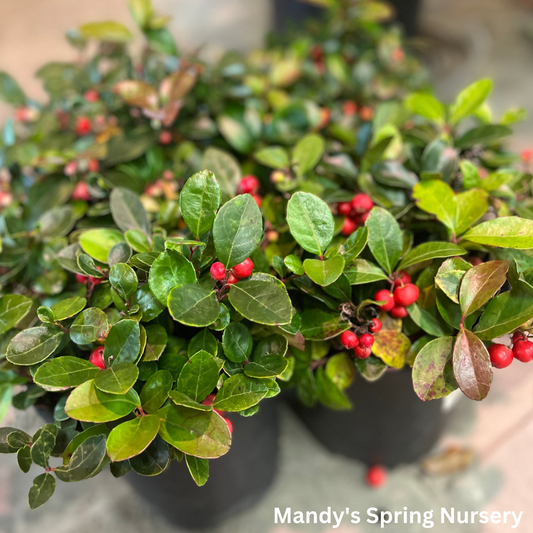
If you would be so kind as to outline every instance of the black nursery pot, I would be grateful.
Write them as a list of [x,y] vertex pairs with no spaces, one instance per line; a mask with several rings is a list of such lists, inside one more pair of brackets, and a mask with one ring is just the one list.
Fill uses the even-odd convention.
[[363,462],[369,465],[378,464],[391,467],[401,464],[414,462],[431,450],[441,435],[445,421],[441,401],[423,402],[414,394],[410,371],[389,371],[380,380],[370,383],[359,377],[346,392],[353,405],[353,409],[349,411],[335,411],[320,404],[312,408],[305,407],[294,397],[290,398],[291,407],[315,437],[331,451]]
[[173,461],[169,469],[158,476],[146,477],[130,472],[125,478],[145,500],[149,502],[172,523],[184,528],[197,530],[214,527],[227,517],[252,506],[263,496],[273,482],[276,472],[279,453],[279,421],[277,399],[270,399],[261,403],[260,409],[254,416],[245,418],[237,414],[225,413],[233,425],[232,445],[230,451],[221,458],[210,461],[210,474],[207,483],[199,488],[193,481],[185,463]]

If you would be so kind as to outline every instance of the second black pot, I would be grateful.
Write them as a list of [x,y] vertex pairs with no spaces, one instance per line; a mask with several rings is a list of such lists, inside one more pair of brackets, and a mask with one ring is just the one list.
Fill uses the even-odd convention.
[[361,461],[369,465],[378,464],[391,467],[416,461],[431,450],[441,435],[445,422],[441,401],[423,402],[414,393],[410,371],[389,371],[378,381],[370,383],[359,377],[346,392],[353,405],[353,409],[349,411],[336,411],[319,404],[310,409],[301,404],[295,396],[290,398],[291,407],[315,437],[332,452],[344,455]]
[[274,480],[278,461],[279,449],[279,419],[276,399],[270,399],[261,403],[259,412],[251,417],[245,418],[237,414],[225,413],[233,425],[232,445],[230,451],[221,458],[210,461],[210,475],[206,484],[199,488],[193,481],[185,463],[172,462],[168,470],[155,477],[146,477],[130,472],[125,478],[145,500],[149,502],[172,523],[188,529],[204,529],[214,527],[227,517],[252,506],[263,496]]

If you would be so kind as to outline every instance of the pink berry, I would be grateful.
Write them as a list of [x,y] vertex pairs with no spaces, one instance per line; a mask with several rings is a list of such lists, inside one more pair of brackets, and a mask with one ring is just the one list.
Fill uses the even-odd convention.
[[72,200],[78,200],[89,201],[91,197],[89,191],[87,183],[85,181],[81,181],[76,184],[71,196]]
[[93,89],[88,89],[84,94],[84,98],[87,102],[92,103],[96,103],[99,99],[99,95],[97,91]]

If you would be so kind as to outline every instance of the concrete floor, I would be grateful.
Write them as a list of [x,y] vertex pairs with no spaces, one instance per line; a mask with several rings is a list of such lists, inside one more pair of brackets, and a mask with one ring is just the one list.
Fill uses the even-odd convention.
[[[458,509],[525,512],[518,531],[533,532],[533,471],[529,459],[530,444],[533,439],[533,369],[516,362],[508,370],[496,372],[494,387],[488,399],[479,405],[465,400],[460,400],[441,448],[458,445],[472,446],[476,453],[475,465],[459,475],[433,478],[423,475],[418,465],[399,468],[392,472],[387,486],[379,491],[368,491],[363,482],[364,470],[361,464],[328,454],[287,411],[283,415],[282,464],[276,482],[265,498],[255,509],[232,519],[219,529],[218,533],[288,533],[292,531],[338,531],[349,533],[378,531],[379,527],[363,524],[332,529],[325,526],[275,526],[273,519],[275,506],[307,510],[321,509],[325,507],[363,509],[373,506],[390,510],[454,506]],[[428,61],[440,96],[450,98],[466,84],[478,78],[490,76],[496,80],[491,102],[497,115],[512,106],[526,107],[532,115],[519,128],[512,142],[515,149],[533,147],[533,102],[530,89],[533,81],[533,13],[531,0],[426,0],[422,20]],[[72,533],[102,532],[169,533],[177,530],[163,521],[135,495],[129,485],[104,474],[81,484],[58,484],[57,494],[45,507],[33,512],[28,509],[26,498],[32,477],[19,472],[12,457],[0,456],[0,533]],[[104,19],[128,20],[125,0],[16,0],[1,0],[0,5],[0,68],[12,72],[32,96],[40,97],[39,85],[32,77],[35,70],[45,59],[69,59],[69,50],[63,45],[62,32],[82,21]],[[215,53],[225,45],[249,49],[259,45],[269,19],[269,8],[266,0],[194,0],[155,0],[160,12],[175,12],[174,29],[180,41],[191,47],[209,40]],[[510,525],[470,526],[454,525],[453,532],[500,533],[511,529]],[[11,412],[9,417],[17,416],[17,424],[32,429],[38,422],[29,416]],[[420,526],[397,526],[387,529],[396,533],[425,531]],[[214,30],[207,32],[198,29],[207,18]],[[7,108],[0,108],[0,121],[6,116]],[[451,531],[437,524],[433,531]],[[256,10],[252,17],[241,7]]]

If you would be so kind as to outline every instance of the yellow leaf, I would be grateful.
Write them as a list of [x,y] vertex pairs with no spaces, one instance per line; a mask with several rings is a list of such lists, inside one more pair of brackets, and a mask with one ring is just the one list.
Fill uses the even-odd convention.
[[386,364],[394,368],[401,369],[405,365],[406,357],[411,346],[411,342],[407,336],[400,331],[388,330],[381,330],[380,332],[374,335],[375,340],[372,352]]

